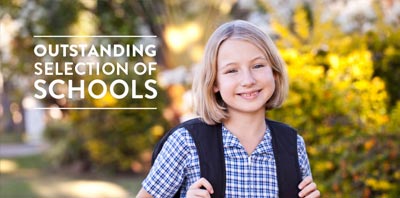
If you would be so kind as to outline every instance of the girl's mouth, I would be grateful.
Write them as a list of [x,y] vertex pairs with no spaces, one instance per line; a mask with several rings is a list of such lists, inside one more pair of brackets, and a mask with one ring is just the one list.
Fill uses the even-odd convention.
[[240,95],[242,97],[246,99],[251,99],[256,98],[259,94],[261,90],[255,90],[257,91],[253,91],[242,93],[237,94]]

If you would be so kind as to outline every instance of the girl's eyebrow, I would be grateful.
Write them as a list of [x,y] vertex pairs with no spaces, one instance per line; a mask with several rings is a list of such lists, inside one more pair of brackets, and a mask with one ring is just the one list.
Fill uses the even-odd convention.
[[[260,55],[261,56],[257,56],[253,58],[249,61],[250,63],[255,62],[255,61],[260,59],[264,61],[268,61],[264,56]],[[236,65],[236,62],[228,62],[224,64],[223,63],[222,68],[232,65]]]
[[263,56],[258,56],[252,59],[251,60],[250,62],[253,62],[259,59],[266,60],[268,60]]
[[229,62],[227,63],[222,65],[222,69],[223,68],[227,67],[231,65],[236,65],[236,62]]

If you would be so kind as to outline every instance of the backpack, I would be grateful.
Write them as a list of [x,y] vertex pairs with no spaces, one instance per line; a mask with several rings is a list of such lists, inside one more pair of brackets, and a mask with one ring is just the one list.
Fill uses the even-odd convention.
[[[222,136],[222,124],[209,125],[205,123],[199,118],[195,118],[187,121],[175,127],[165,134],[161,140],[156,145],[153,151],[152,158],[152,165],[163,146],[165,142],[172,133],[178,129],[183,127],[187,129],[194,140],[199,158],[201,176],[207,179],[213,187],[215,193],[210,196],[216,198],[221,198],[225,197],[225,169],[224,150]],[[298,160],[297,149],[297,131],[285,124],[267,119],[266,118],[267,125],[271,132],[273,149],[276,165],[277,176],[280,198],[289,198],[298,197],[299,190],[297,186],[301,181],[301,177]],[[174,195],[174,198],[180,198],[180,190]]]

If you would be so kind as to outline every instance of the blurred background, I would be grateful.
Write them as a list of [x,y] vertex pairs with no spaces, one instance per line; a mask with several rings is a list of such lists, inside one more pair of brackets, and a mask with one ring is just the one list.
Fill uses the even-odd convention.
[[[200,63],[204,45],[212,31],[222,23],[235,19],[242,19],[254,23],[273,38],[287,64],[290,80],[290,94],[282,108],[267,112],[268,117],[288,123],[298,129],[305,140],[314,178],[324,197],[399,197],[400,190],[400,0],[220,0],[189,1],[184,0],[0,0],[0,103],[0,197],[133,197],[140,187],[140,183],[149,169],[152,148],[159,138],[174,125],[192,116],[190,90],[194,67]],[[156,58],[142,57],[130,57],[131,61],[158,61],[158,70],[156,75],[158,95],[156,101],[124,99],[116,101],[109,97],[96,100],[90,98],[69,100],[49,98],[39,101],[32,97],[35,90],[32,85],[35,79],[33,64],[41,60],[32,53],[35,44],[78,43],[157,43],[157,54]],[[34,38],[33,35],[158,35],[150,40],[136,38]],[[134,107],[153,105],[158,110],[61,110],[57,107]],[[137,79],[144,82],[145,78],[140,76],[126,76],[126,80]],[[77,61],[56,57],[45,61]],[[98,76],[107,82],[118,76]],[[38,110],[31,107],[55,107],[49,110]],[[94,78],[89,76],[77,76],[75,80]],[[60,87],[57,91],[62,93],[66,88]],[[138,91],[144,89],[139,82]]]

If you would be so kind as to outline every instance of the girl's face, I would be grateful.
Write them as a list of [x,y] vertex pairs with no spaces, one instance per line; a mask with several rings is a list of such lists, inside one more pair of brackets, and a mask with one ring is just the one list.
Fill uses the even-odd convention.
[[265,105],[275,91],[275,82],[273,73],[269,61],[268,62],[261,50],[251,43],[243,40],[233,39],[228,39],[221,44],[217,58],[217,77],[214,89],[215,93],[219,91],[225,103],[230,114],[234,112],[246,113],[265,112]]

